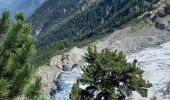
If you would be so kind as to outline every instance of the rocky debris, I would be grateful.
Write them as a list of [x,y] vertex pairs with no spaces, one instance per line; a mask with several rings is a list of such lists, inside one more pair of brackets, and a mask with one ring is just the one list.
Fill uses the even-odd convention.
[[[129,54],[143,50],[143,48],[154,47],[155,47],[170,40],[170,35],[168,30],[167,32],[168,25],[170,28],[170,24],[168,24],[168,20],[170,19],[170,16],[166,16],[165,18],[161,18],[157,26],[159,27],[157,28],[156,29],[155,24],[146,23],[145,22],[143,26],[141,25],[135,29],[135,27],[131,26],[129,26],[120,30],[114,32],[110,35],[109,36],[102,39],[94,43],[94,45],[96,45],[98,50],[100,51],[107,48],[113,51],[117,49],[123,51],[125,52],[123,53]],[[131,27],[133,27],[133,31],[132,29]],[[139,22],[138,24],[140,24]],[[165,30],[162,30],[163,29]]]
[[[147,22],[152,22],[150,23],[155,22],[156,22],[160,20],[160,16],[163,16],[161,12],[158,14],[159,13],[154,13],[149,12],[145,13],[143,16],[142,14],[142,19],[146,21]],[[160,15],[160,13],[161,13],[161,14]]]
[[165,17],[166,15],[164,11],[165,10],[159,10],[157,13],[158,16],[161,17]]
[[50,61],[48,65],[54,67],[58,68],[56,69],[61,69],[63,64],[61,61],[62,57],[63,56],[59,55],[57,56],[56,56],[50,59]]
[[170,15],[170,5],[166,6],[165,5],[164,11],[166,15]]
[[146,12],[143,16],[144,20],[146,18],[150,18],[152,14],[148,12],[147,14]]
[[155,27],[161,30],[163,30],[170,31],[170,22],[169,17],[167,20],[163,20],[158,22],[155,22]]
[[72,49],[68,52],[63,55],[58,55],[50,59],[48,65],[40,67],[37,71],[37,74],[42,77],[42,91],[45,98],[45,100],[49,100],[51,99],[51,95],[55,94],[57,92],[56,81],[57,80],[59,75],[61,74],[59,73],[67,72],[71,70],[73,70],[76,65],[75,64],[79,65],[80,64],[84,63],[85,62],[83,57],[81,56],[84,56],[85,51],[82,49],[80,49],[76,47]]
[[59,69],[63,69],[65,71],[70,70],[73,64],[78,63],[83,63],[84,62],[84,58],[81,56],[83,56],[85,51],[82,49],[80,49],[76,47],[74,47],[74,48],[69,51],[70,52],[63,54],[65,55],[60,56],[62,55],[56,56],[52,58],[51,59],[49,63],[49,66],[51,66],[55,67]]
[[160,16],[161,17],[164,17],[168,15],[170,15],[170,6],[169,1],[165,0],[147,0],[145,1],[151,2],[155,2],[156,3],[154,7],[151,11],[145,13],[140,17],[138,17],[144,19],[148,22],[151,22],[149,21],[154,22],[159,21]]
[[151,21],[154,22],[156,22],[160,20],[158,15],[157,14],[153,14],[151,17]]
[[79,64],[83,64],[81,63],[85,62],[83,57],[81,56],[83,56],[85,51],[82,49],[80,49],[76,47],[75,47],[71,50],[69,50],[71,51],[63,55],[62,60],[61,58],[62,66],[63,70],[65,71],[70,70],[72,66],[76,63]]
[[155,27],[161,30],[164,30],[165,28],[165,24],[164,24],[160,22],[155,22]]
[[56,94],[57,87],[55,86],[54,85],[51,89],[50,94],[50,96]]
[[170,26],[166,26],[166,31],[169,31],[170,33]]
[[76,69],[78,65],[79,67],[79,64],[74,64],[71,69],[72,71],[75,67]]
[[63,66],[63,71],[68,71],[69,70],[68,66],[63,65],[62,68]]

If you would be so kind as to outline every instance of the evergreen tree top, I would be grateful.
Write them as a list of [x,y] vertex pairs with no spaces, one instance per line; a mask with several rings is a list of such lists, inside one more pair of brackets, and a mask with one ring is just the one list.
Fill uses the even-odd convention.
[[[147,88],[152,87],[151,83],[147,82],[143,79],[143,73],[145,72],[136,66],[137,60],[135,59],[133,63],[127,62],[126,57],[123,53],[124,52],[116,52],[118,51],[110,52],[110,51],[106,49],[101,52],[97,52],[97,48],[92,48],[88,47],[88,53],[86,53],[86,60],[89,64],[86,68],[82,68],[83,74],[80,79],[80,83],[87,85],[87,88],[84,90],[77,91],[83,100],[88,100],[94,98],[97,100],[101,100],[102,97],[106,100],[110,99],[113,100],[122,100],[126,98],[124,97],[131,95],[132,91],[136,91],[140,94],[145,97],[147,96]],[[74,91],[79,89],[74,89],[74,88],[78,88],[78,85],[77,87],[73,87]],[[76,92],[71,95],[76,95]],[[75,99],[70,99],[73,100]]]

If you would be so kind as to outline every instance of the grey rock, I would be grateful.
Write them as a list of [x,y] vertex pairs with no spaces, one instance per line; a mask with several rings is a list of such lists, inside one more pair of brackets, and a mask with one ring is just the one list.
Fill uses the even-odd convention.
[[77,64],[74,64],[71,69],[71,70],[81,65]]
[[151,13],[147,13],[143,15],[143,18],[150,18],[152,14]]
[[165,17],[166,15],[164,11],[163,10],[159,10],[157,13],[158,16],[161,17]]
[[158,14],[154,14],[151,18],[151,21],[154,22],[159,21],[159,17]]
[[165,24],[164,24],[160,22],[155,22],[155,27],[159,29],[164,30],[165,28]]
[[64,65],[62,66],[63,70],[64,71],[68,71],[69,70],[68,66]]
[[56,86],[55,88],[53,87],[52,86],[50,93],[50,94],[52,97],[55,93],[56,95]]
[[169,5],[165,7],[164,10],[164,11],[166,15],[170,15],[170,5]]

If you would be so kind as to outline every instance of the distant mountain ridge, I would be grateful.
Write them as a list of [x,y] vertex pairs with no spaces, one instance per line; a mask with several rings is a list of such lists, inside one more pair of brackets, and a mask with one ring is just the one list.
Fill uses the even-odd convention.
[[24,12],[24,13],[27,17],[33,13],[45,0],[10,0],[4,1],[6,0],[1,0],[0,3],[0,12],[1,12],[5,10],[9,10],[11,15],[14,16],[14,15],[17,11],[21,11]]

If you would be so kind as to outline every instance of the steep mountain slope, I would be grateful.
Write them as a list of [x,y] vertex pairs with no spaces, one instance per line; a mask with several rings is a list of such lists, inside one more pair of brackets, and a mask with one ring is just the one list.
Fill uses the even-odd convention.
[[13,14],[14,16],[15,12],[19,11],[23,11],[26,15],[27,16],[28,16],[34,12],[32,11],[34,11],[46,0],[6,0],[8,1],[4,0],[1,0],[0,3],[0,12],[2,12],[4,10],[9,10],[12,16]]
[[[160,18],[160,22],[164,24],[166,28],[162,30],[155,27],[155,23],[149,23],[144,21],[131,24],[124,28],[114,32],[110,34],[106,37],[92,44],[96,45],[98,50],[108,49],[112,51],[116,49],[121,50],[127,54],[130,62],[136,58],[137,59],[139,63],[139,67],[145,71],[144,75],[146,80],[148,80],[152,82],[153,83],[153,87],[149,89],[149,97],[147,98],[141,98],[138,94],[134,93],[133,97],[128,97],[130,98],[126,100],[156,100],[152,98],[156,98],[159,100],[169,100],[170,93],[168,92],[170,88],[169,81],[170,81],[169,76],[169,50],[170,36],[169,32],[170,28],[170,24],[168,24],[168,20],[170,19],[170,16]],[[43,86],[47,87],[43,87],[44,95],[48,95],[49,97],[49,90],[52,96],[52,100],[64,100],[61,98],[68,98],[68,94],[71,90],[71,86],[76,82],[75,79],[79,74],[78,75],[76,74],[80,72],[79,67],[74,66],[76,65],[80,65],[84,64],[82,56],[84,56],[85,51],[86,47],[82,49],[73,48],[70,52],[68,52],[61,56],[61,55],[53,57],[47,65],[40,70],[39,71],[40,74],[43,78]],[[63,71],[62,65],[63,67],[63,65],[68,67],[71,70],[65,71]],[[164,44],[164,43],[168,42],[168,44]]]
[[[153,87],[149,90],[149,97],[147,98],[142,98],[135,94],[133,98],[131,97],[127,100],[143,100],[160,99],[159,97],[163,98],[166,100],[170,100],[166,98],[170,95],[168,91],[169,91],[170,86],[168,81],[170,81],[168,76],[169,72],[169,60],[168,56],[169,45],[166,44],[159,47],[158,46],[170,40],[170,33],[169,35],[170,26],[169,22],[170,16],[165,17],[164,7],[161,7],[167,5],[162,2],[155,7],[158,7],[159,11],[158,11],[160,16],[164,15],[164,17],[162,18],[158,18],[158,22],[152,22],[151,23],[151,19],[154,19],[157,11],[157,9],[154,9],[154,11],[147,12],[139,18],[143,18],[141,23],[138,19],[137,21],[132,21],[132,23],[126,27],[110,34],[106,37],[102,39],[101,39],[93,44],[97,46],[98,50],[109,49],[112,51],[116,50],[114,49],[122,50],[127,54],[135,54],[131,56],[129,56],[132,60],[135,58],[139,59],[138,61],[141,65],[138,66],[140,67],[146,71],[145,75],[146,79],[152,82],[153,83]],[[63,97],[63,92],[67,94],[70,90],[71,88],[72,87],[69,87],[75,83],[74,79],[75,77],[72,79],[69,77],[76,74],[76,72],[68,70],[63,72],[62,70],[63,70],[62,66],[68,66],[70,70],[72,68],[74,69],[76,64],[81,64],[85,62],[79,61],[75,62],[79,57],[79,56],[83,56],[84,50],[80,50],[81,52],[80,54],[77,49],[73,49],[75,50],[70,50],[75,52],[76,56],[72,56],[72,52],[69,52],[63,56],[59,55],[54,57],[49,61],[48,65],[46,65],[38,71],[41,77],[42,75],[43,79],[43,86],[44,96],[48,95],[49,97],[49,90],[50,92],[51,90],[50,95],[55,96],[54,100],[60,98],[60,99],[65,97],[64,95]],[[139,52],[146,48],[152,48],[150,47],[155,47],[153,51],[153,49],[148,49],[143,52],[138,54],[138,52]],[[167,6],[165,11],[169,12],[170,11],[170,7],[168,6]],[[158,27],[157,28],[157,23],[159,23],[158,25],[162,26],[164,28]],[[158,73],[162,77],[157,77]],[[61,90],[57,90],[61,88],[59,87],[63,88]],[[149,14],[146,19],[144,18]],[[73,61],[75,63],[69,63]],[[161,51],[157,53],[156,51]],[[163,72],[166,70],[166,73]],[[62,75],[59,74],[62,72]],[[165,1],[167,0],[163,0],[161,1]],[[161,82],[159,81],[157,80],[161,80]],[[162,9],[159,8],[164,8]],[[54,86],[57,85],[56,87]]]
[[146,11],[152,9],[152,2],[143,0],[70,0],[60,0],[56,1],[52,0],[49,0],[32,15],[28,20],[29,22],[33,22],[34,32],[38,29],[38,34],[39,32],[41,33],[37,36],[37,40],[38,54],[37,62],[43,61],[49,59],[50,57],[67,50],[72,47],[76,45],[81,46],[90,42],[108,33],[113,31],[132,20]]
[[[65,18],[68,18],[70,16],[80,12],[83,10],[87,9],[87,7],[89,7],[93,2],[100,1],[98,0],[49,0],[49,1],[45,3],[38,9],[33,13],[31,17],[28,18],[28,21],[32,23],[34,32],[39,29],[41,29],[41,32],[48,32],[46,31],[54,25],[57,24],[62,20]],[[38,36],[38,33],[37,34]]]

